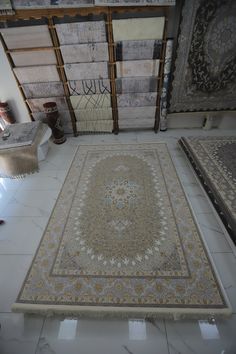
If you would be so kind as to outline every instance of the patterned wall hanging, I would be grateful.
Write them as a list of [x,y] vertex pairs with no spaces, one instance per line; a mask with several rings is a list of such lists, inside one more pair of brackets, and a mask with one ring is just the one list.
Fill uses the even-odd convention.
[[236,2],[233,0],[210,0],[206,1],[198,0],[189,0],[185,2],[182,13],[182,20],[178,42],[177,57],[175,64],[169,110],[171,112],[199,111],[232,109],[236,109],[236,35]]

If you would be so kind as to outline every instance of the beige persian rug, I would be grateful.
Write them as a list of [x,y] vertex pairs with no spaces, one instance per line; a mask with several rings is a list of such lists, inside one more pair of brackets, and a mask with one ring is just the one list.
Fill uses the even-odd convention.
[[207,252],[173,164],[166,143],[149,144],[80,146],[76,154],[51,216],[43,237],[12,311],[51,314],[61,314],[102,316],[180,317],[201,317],[211,315],[230,315],[231,308],[217,277]]

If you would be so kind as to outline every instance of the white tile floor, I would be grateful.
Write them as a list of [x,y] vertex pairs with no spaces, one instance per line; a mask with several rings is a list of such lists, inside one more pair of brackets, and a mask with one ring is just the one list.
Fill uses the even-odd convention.
[[[40,163],[40,172],[21,180],[0,179],[0,217],[5,219],[6,223],[0,227],[0,354],[66,354],[128,354],[166,354],[189,353],[236,354],[236,250],[211,206],[206,196],[194,175],[184,154],[178,146],[177,141],[180,136],[199,135],[236,135],[236,131],[211,130],[207,132],[200,130],[170,130],[164,133],[155,134],[151,132],[124,132],[117,135],[92,135],[68,138],[65,144],[58,146],[51,143],[49,152],[46,159]],[[233,314],[229,319],[219,320],[212,324],[205,321],[176,321],[158,320],[151,322],[140,320],[103,320],[60,318],[47,318],[11,313],[11,306],[17,295],[39,242],[75,152],[78,144],[126,143],[141,142],[154,142],[163,141],[168,143],[174,163],[186,193],[195,213],[200,228],[207,244],[233,308]]]

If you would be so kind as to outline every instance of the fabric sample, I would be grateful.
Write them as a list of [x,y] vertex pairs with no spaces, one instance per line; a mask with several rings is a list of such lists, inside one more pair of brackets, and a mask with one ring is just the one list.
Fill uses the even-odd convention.
[[97,120],[95,121],[91,121],[77,122],[77,129],[79,133],[92,132],[108,133],[112,133],[113,129],[113,121],[111,120],[101,120],[97,121]]
[[82,7],[93,6],[94,2],[93,0],[29,0],[11,0],[12,3],[14,7],[14,9],[30,9],[35,8],[33,9],[54,8],[71,8],[71,7],[75,8]]
[[156,104],[157,97],[157,93],[128,93],[130,94],[125,94],[117,95],[117,103],[118,107],[130,107],[155,106]]
[[153,123],[154,121],[156,110],[156,106],[147,106],[145,107],[121,107],[118,109],[119,121],[121,120],[136,119],[141,119],[145,118],[149,119],[153,119]]
[[[151,317],[164,316],[170,318],[193,317],[226,316],[233,312],[212,265],[176,171],[166,144],[162,143],[138,144],[80,145],[57,200],[39,247],[12,310],[20,312],[40,312],[46,315],[58,313],[77,315],[114,316],[126,317],[135,316]],[[113,123],[106,120],[106,124]],[[96,124],[103,123],[97,120]]]
[[145,118],[145,116],[141,117],[143,118],[131,119],[119,119],[119,129],[141,129],[139,128],[146,129],[153,129],[154,127],[154,117],[152,118]]
[[136,77],[132,78],[122,78],[116,79],[116,92],[117,94],[126,93],[130,93],[143,92],[141,93],[150,92],[156,92],[157,88],[157,78],[153,77]]
[[20,83],[24,84],[25,83],[43,82],[60,81],[60,78],[57,69],[55,65],[47,65],[49,66],[44,65],[46,66],[26,67],[19,67],[13,68],[13,70],[16,76]]
[[[92,6],[96,5],[97,6],[143,6],[147,5],[160,6],[171,6],[175,5],[175,0],[30,0],[32,1],[26,0],[8,0],[14,6],[14,9],[30,9],[35,8],[33,9],[50,8],[71,8],[71,7],[75,8]],[[6,2],[7,0],[3,0]]]
[[110,108],[106,108],[100,109],[94,108],[96,109],[83,109],[75,110],[74,112],[77,119],[77,128],[79,132],[112,132],[113,128],[113,122],[112,109]]
[[40,98],[53,96],[54,97],[59,97],[64,95],[63,83],[59,82],[39,82],[41,83],[36,83],[22,84],[22,88],[27,99],[28,98]]
[[87,43],[89,44],[71,45],[64,45],[60,47],[64,63],[75,63],[98,62],[107,61],[109,60],[108,51],[108,44],[106,43]]
[[236,137],[191,137],[181,138],[180,143],[193,166],[201,182],[208,193],[209,197],[213,203],[235,244],[236,244],[236,173]]
[[3,11],[12,10],[11,0],[2,0],[0,4],[0,10],[5,10]]
[[53,50],[42,50],[40,51],[34,51],[18,52],[14,52],[10,53],[11,57],[13,60],[15,66],[20,67],[30,66],[43,65],[57,64],[57,60],[55,54]]
[[79,122],[86,121],[106,120],[112,120],[112,108],[99,109],[95,108],[96,109],[83,109],[75,110],[74,112],[76,117]]
[[160,59],[161,55],[162,44],[162,40],[138,40],[134,41],[124,41],[118,42],[114,45],[116,45],[116,61],[131,60],[154,59]]
[[90,79],[88,80],[82,80],[78,81],[74,80],[68,82],[71,96],[72,95],[85,95],[100,94],[104,94],[111,93],[110,83],[110,79],[100,79],[102,80],[96,79]]
[[46,98],[42,98],[28,99],[27,102],[32,112],[39,112],[44,111],[44,109],[43,104],[47,102],[56,102],[56,103],[58,110],[68,110],[68,106],[65,97],[48,97]]
[[151,17],[149,18],[135,18],[116,20],[112,20],[113,28],[113,34],[114,42],[122,41],[127,40],[139,40],[162,39],[163,35],[164,25],[165,20],[164,17]]
[[64,68],[65,68],[66,75],[68,80],[74,80],[95,79],[104,79],[108,78],[108,66],[107,62],[98,62],[94,63],[88,63],[70,64],[66,64]]
[[174,6],[176,2],[176,0],[94,0],[96,6]]
[[231,0],[227,1],[213,0],[206,1],[196,0],[190,0],[185,2],[182,12],[182,20],[178,42],[177,57],[175,63],[175,69],[173,76],[172,88],[169,108],[169,112],[202,111],[213,110],[236,109],[236,50],[236,2]]
[[79,133],[84,132],[110,132],[110,134],[113,130],[113,121],[111,120],[96,120],[94,121],[78,121],[77,124],[77,129]]
[[164,73],[162,91],[160,101],[160,130],[165,131],[167,128],[167,96],[169,88],[169,84],[171,73],[171,62],[172,58],[173,40],[167,40],[166,47],[165,57],[164,68]]
[[106,94],[102,95],[103,94],[99,95],[87,95],[71,96],[70,98],[73,109],[78,109],[97,108],[110,107],[111,105],[111,99],[110,94]]
[[86,43],[101,42],[107,42],[106,34],[105,21],[90,21],[88,22],[67,23],[63,24],[56,24],[56,28],[59,41],[61,45],[70,44]]
[[15,27],[0,29],[8,49],[24,48],[43,47],[50,47],[53,45],[51,39],[49,31],[47,25],[40,25],[38,26],[31,26],[19,27]]
[[159,70],[159,60],[135,60],[137,61],[132,61],[116,62],[116,65],[117,77],[130,77],[151,76],[158,76]]

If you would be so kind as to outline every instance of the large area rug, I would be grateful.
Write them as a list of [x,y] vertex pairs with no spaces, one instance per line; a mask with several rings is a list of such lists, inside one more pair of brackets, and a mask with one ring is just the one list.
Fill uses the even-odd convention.
[[139,316],[148,317],[163,316],[176,317],[180,316],[201,317],[205,315],[227,315],[231,313],[230,306],[218,281],[195,222],[165,143],[151,144],[80,146],[77,152],[55,206],[41,242],[18,297],[12,309],[19,312],[39,312],[49,314],[58,313],[62,314],[108,316]]
[[235,244],[236,244],[236,137],[189,137],[180,139],[180,143],[186,153],[198,176],[226,227]]

